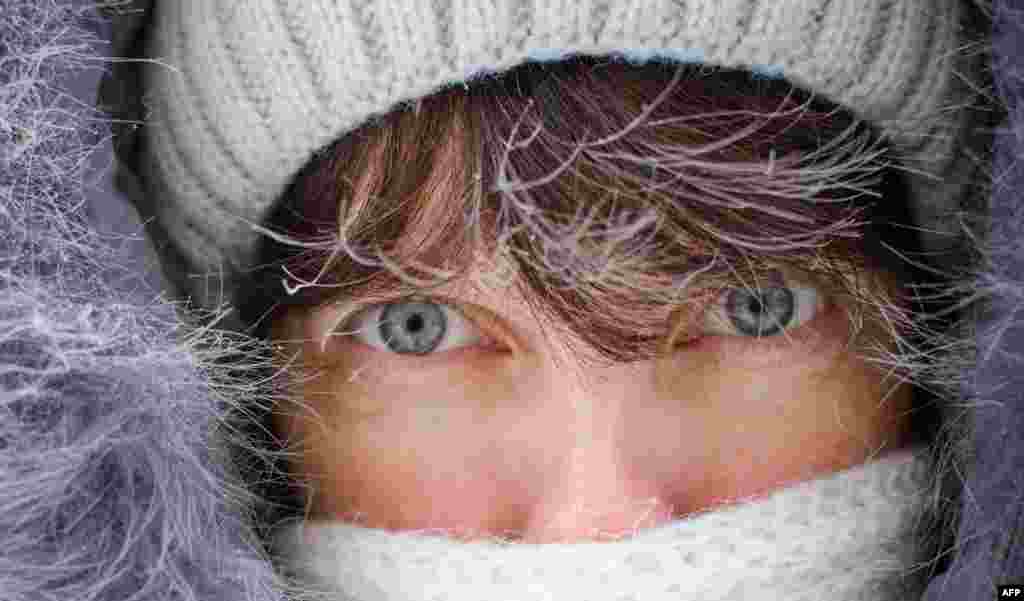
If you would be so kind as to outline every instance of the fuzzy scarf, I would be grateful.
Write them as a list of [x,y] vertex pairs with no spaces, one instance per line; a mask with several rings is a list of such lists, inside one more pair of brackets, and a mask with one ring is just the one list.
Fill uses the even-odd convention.
[[527,601],[576,599],[580,601],[761,600],[902,601],[920,596],[920,585],[907,575],[915,560],[911,530],[920,512],[928,465],[926,448],[898,451],[851,469],[791,486],[762,497],[705,512],[615,542],[535,545],[485,541],[459,542],[441,535],[418,532],[392,532],[336,522],[300,522],[283,525],[274,541],[289,577],[301,580],[303,585],[324,591],[325,598],[349,601],[458,601],[472,599]]

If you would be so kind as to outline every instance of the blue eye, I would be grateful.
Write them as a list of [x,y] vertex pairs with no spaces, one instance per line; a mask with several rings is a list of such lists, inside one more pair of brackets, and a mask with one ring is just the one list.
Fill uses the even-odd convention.
[[789,285],[785,282],[779,282],[772,286],[751,290],[742,287],[729,289],[723,293],[709,315],[705,325],[711,333],[752,337],[769,337],[797,328],[810,321],[823,309],[823,301],[817,289],[813,287]]
[[471,323],[456,310],[448,305],[424,299],[416,299],[382,303],[357,316],[345,330],[361,342],[377,349],[403,355],[424,355],[475,344],[483,339]]

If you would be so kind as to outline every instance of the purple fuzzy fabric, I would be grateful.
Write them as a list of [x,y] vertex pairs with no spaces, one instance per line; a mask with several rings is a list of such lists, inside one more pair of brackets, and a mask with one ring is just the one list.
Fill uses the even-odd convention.
[[113,31],[91,3],[50,0],[3,0],[0,4],[0,233],[0,374],[0,601],[101,601],[167,600],[270,601],[285,598],[271,565],[260,555],[246,516],[249,502],[225,461],[214,430],[227,407],[249,396],[241,386],[219,388],[209,374],[212,360],[228,351],[245,352],[243,341],[215,332],[189,332],[175,310],[135,209],[111,189],[112,149],[109,124],[94,106]]
[[[136,211],[113,186],[112,124],[96,106],[99,83],[128,21],[101,16],[96,2],[69,0],[0,0],[0,390],[0,601],[214,601],[267,601],[301,597],[286,589],[259,543],[254,524],[255,497],[226,453],[225,415],[258,396],[245,372],[263,373],[257,342],[214,329],[189,329],[176,305]],[[978,242],[991,263],[971,284],[989,308],[978,312],[974,331],[964,333],[978,344],[978,362],[962,374],[967,401],[960,417],[972,423],[971,460],[962,476],[965,489],[955,557],[945,572],[932,577],[925,601],[991,600],[996,584],[1024,581],[1024,334],[1016,326],[1017,305],[1024,294],[1024,172],[1024,1],[996,0],[993,60],[997,92],[1011,119],[997,132],[992,170],[991,239]],[[219,360],[253,356],[253,361],[221,374]]]
[[978,364],[969,377],[969,396],[990,401],[970,408],[974,432],[970,447],[975,457],[972,469],[965,475],[963,512],[957,540],[958,554],[948,572],[932,580],[924,600],[945,601],[993,598],[996,585],[1008,583],[1024,583],[1024,369],[1024,334],[1016,322],[1024,284],[1024,205],[1021,201],[1024,178],[1024,1],[1008,0],[994,2],[992,63],[997,91],[1008,112],[1010,120],[997,131],[992,171],[993,189],[990,201],[991,235],[987,246],[991,264],[976,281],[979,291],[989,296],[992,307],[977,319]]

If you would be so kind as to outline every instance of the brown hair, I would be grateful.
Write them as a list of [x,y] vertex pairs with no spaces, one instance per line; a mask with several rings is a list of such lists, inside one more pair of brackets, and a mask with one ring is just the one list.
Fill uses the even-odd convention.
[[576,56],[557,63],[525,63],[500,76],[489,75],[451,87],[369,121],[319,152],[295,179],[266,225],[296,242],[266,239],[258,278],[245,290],[247,322],[260,321],[259,334],[290,306],[319,306],[329,299],[368,299],[380,294],[429,293],[430,287],[463,277],[477,255],[507,257],[520,296],[553,327],[565,327],[604,361],[632,361],[658,356],[680,336],[703,302],[724,286],[757,287],[756,282],[781,271],[809,278],[847,310],[856,333],[870,320],[897,336],[897,325],[911,323],[887,287],[868,281],[883,274],[905,282],[905,264],[888,247],[915,249],[916,236],[898,225],[908,223],[905,184],[876,130],[846,110],[780,80],[760,79],[744,71],[655,62],[639,66],[602,58]]

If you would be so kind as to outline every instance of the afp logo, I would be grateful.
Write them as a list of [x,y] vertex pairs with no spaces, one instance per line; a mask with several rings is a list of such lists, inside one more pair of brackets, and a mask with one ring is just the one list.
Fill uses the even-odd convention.
[[1011,599],[1024,601],[1024,584],[1015,584],[1013,585],[999,585],[997,593],[997,600],[1006,600]]

